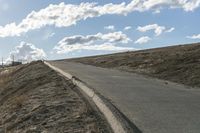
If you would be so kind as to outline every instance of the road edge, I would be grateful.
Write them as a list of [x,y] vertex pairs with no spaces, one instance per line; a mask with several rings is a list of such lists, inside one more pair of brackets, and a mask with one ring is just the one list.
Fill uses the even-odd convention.
[[[125,120],[120,120],[120,117],[116,114],[124,115],[116,108],[115,107],[115,111],[117,111],[117,113],[116,112],[114,113],[112,109],[109,106],[107,102],[105,99],[91,88],[83,82],[74,76],[69,73],[65,72],[62,70],[56,67],[45,61],[44,60],[44,64],[48,66],[52,69],[59,73],[65,77],[71,80],[72,80],[73,84],[79,87],[92,101],[97,106],[100,111],[104,116],[110,125],[114,133],[125,133],[134,131],[135,130],[130,131],[130,129],[126,129],[128,128],[124,126],[125,124],[122,122],[126,121],[126,126],[127,124],[128,123],[129,125],[129,120],[127,123],[127,119],[125,117]],[[132,127],[137,128],[134,125],[133,126],[129,126],[127,127]]]

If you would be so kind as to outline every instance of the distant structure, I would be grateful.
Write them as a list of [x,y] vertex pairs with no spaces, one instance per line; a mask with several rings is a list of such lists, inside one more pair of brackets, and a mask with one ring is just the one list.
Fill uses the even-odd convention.
[[15,61],[15,58],[13,54],[12,57],[12,61],[7,61],[5,64],[3,56],[1,59],[0,68],[14,66],[20,65],[24,62],[22,61]]
[[15,57],[16,56],[12,55],[12,66],[15,66],[23,64],[21,63],[23,62],[17,61],[15,61]]
[[12,66],[15,66],[23,64],[21,63],[23,62],[14,61],[13,63],[12,61]]

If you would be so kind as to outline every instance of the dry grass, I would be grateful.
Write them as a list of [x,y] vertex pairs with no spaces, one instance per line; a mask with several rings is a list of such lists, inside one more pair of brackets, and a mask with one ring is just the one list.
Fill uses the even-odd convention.
[[[8,82],[13,79],[11,79],[13,75],[16,70],[16,68],[12,67],[14,68],[9,68],[1,69],[0,72],[0,88],[4,89],[3,88],[8,84]],[[15,109],[20,108],[21,108],[24,102],[25,101],[27,100],[27,96],[21,95],[17,97],[13,97],[12,102],[13,100],[13,104]]]
[[0,72],[0,87],[4,87],[11,78],[12,72],[12,70],[4,69],[3,71],[3,68]]
[[16,67],[12,67],[0,68],[0,88],[4,87],[11,79],[14,73],[22,67],[20,66],[14,66]]
[[4,88],[0,90],[0,133],[25,133],[32,132],[30,133],[49,132],[61,133],[68,132],[93,132],[97,133],[102,132],[111,132],[109,126],[104,118],[90,106],[86,99],[83,98],[77,88],[72,85],[71,81],[59,76],[56,72],[52,70],[41,62],[37,61],[27,65],[23,65],[22,67],[14,68],[12,73],[7,75],[9,80]]
[[15,109],[23,108],[22,107],[25,101],[27,101],[28,97],[25,95],[20,95],[20,96],[13,98],[13,102],[14,108]]

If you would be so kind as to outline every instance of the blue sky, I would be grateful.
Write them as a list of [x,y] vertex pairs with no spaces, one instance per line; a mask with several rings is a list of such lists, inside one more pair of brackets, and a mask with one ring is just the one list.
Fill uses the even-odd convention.
[[[199,28],[200,16],[200,0],[159,0],[159,2],[155,0],[108,0],[104,1],[84,0],[67,0],[63,1],[59,0],[55,1],[23,0],[13,1],[15,0],[0,0],[0,57],[3,57],[9,61],[11,55],[15,55],[17,59],[27,60],[48,59],[57,59],[110,53],[122,51],[160,47],[172,45],[192,43],[200,41],[200,32]],[[54,8],[50,9],[50,3]],[[34,10],[35,12],[30,15]]]

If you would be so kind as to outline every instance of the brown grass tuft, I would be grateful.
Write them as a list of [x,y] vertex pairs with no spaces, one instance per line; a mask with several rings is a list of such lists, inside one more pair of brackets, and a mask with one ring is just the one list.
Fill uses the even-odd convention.
[[0,88],[4,87],[11,79],[12,76],[14,71],[15,71],[15,68],[3,68],[1,69],[0,70]]
[[21,95],[19,96],[14,98],[13,101],[14,108],[17,109],[22,108],[23,105],[26,100],[28,99],[27,96],[23,95]]

